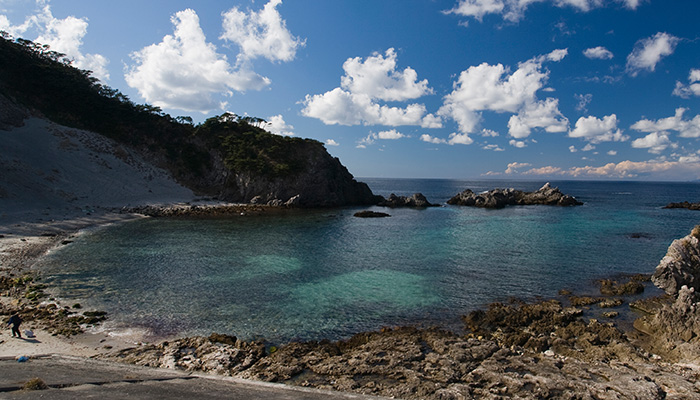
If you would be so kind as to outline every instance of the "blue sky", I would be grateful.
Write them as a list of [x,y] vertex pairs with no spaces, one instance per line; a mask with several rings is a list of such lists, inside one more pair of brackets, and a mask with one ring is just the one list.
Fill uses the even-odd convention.
[[134,102],[154,104],[173,116],[190,115],[198,122],[226,111],[264,118],[272,132],[320,140],[356,177],[439,178],[700,180],[700,32],[697,28],[700,2],[693,0],[303,0],[170,1],[0,0],[0,29],[19,37],[42,42],[71,57],[77,67],[92,70],[100,80],[128,95]]

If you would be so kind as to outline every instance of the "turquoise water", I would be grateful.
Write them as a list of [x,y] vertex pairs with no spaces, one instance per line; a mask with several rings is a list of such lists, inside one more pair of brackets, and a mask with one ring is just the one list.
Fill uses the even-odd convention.
[[[586,204],[570,208],[535,206],[491,210],[449,206],[421,210],[370,208],[392,214],[390,218],[366,219],[352,217],[360,208],[290,211],[280,215],[235,217],[220,219],[146,219],[117,225],[78,237],[75,242],[49,254],[40,268],[59,298],[110,312],[109,329],[141,328],[154,337],[225,333],[248,339],[263,337],[277,343],[300,339],[342,339],[357,332],[398,325],[436,325],[459,330],[459,316],[485,304],[514,296],[525,299],[554,296],[560,288],[589,291],[597,279],[652,271],[672,240],[688,234],[700,220],[700,212],[661,209],[667,202],[700,199],[699,184],[612,182],[552,182]],[[364,179],[375,193],[408,195],[421,191],[433,203],[442,203],[466,187],[478,192],[502,186],[534,191],[545,182],[530,182]]]

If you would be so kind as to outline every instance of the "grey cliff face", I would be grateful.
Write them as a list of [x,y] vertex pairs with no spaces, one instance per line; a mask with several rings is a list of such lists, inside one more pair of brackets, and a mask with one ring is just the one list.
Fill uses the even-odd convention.
[[664,290],[668,295],[676,295],[682,286],[687,286],[696,290],[700,290],[700,225],[694,228],[691,234],[680,239],[674,240],[668,249],[667,253],[656,268],[651,281],[658,287]]

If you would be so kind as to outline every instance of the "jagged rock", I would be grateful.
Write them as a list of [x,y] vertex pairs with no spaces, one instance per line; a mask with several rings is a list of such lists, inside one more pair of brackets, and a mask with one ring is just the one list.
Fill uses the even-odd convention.
[[581,205],[583,204],[570,195],[565,195],[557,187],[552,187],[547,183],[535,192],[525,192],[511,188],[505,189],[494,189],[485,193],[475,194],[472,190],[468,189],[456,195],[447,201],[448,204],[455,205],[470,206],[488,208],[503,208],[509,205],[549,205],[568,206]]
[[376,205],[394,208],[401,207],[407,207],[420,208],[436,206],[436,205],[430,203],[422,193],[417,193],[409,197],[405,196],[398,196],[392,193],[387,199],[384,199]]
[[385,213],[372,211],[368,210],[363,210],[365,211],[360,211],[355,213],[354,215],[355,217],[364,218],[378,218],[389,217],[392,215]]
[[673,295],[677,294],[680,288],[685,285],[700,291],[700,224],[692,230],[691,234],[680,239],[674,240],[668,249],[666,254],[656,268],[651,281],[658,287],[662,289],[668,294]]

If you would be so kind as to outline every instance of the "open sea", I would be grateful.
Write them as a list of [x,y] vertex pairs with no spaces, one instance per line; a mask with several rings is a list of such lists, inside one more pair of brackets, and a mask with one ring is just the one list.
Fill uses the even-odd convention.
[[[688,234],[700,220],[700,211],[661,208],[669,202],[700,201],[700,183],[597,182],[565,181],[551,183],[586,204],[578,207],[526,206],[493,210],[443,205],[449,198],[468,187],[476,192],[509,187],[533,192],[546,182],[360,178],[378,195],[423,193],[430,201],[445,206],[425,209],[393,209],[370,207],[289,211],[274,215],[195,219],[144,219],[98,229],[77,237],[74,242],[51,252],[38,267],[53,296],[69,303],[109,312],[109,319],[103,328],[117,333],[138,332],[152,339],[218,333],[279,343],[295,340],[342,339],[358,332],[400,325],[439,326],[458,331],[462,328],[459,316],[492,302],[517,297],[525,300],[554,297],[561,288],[581,293],[594,293],[597,279],[652,272],[672,241]],[[353,213],[365,209],[387,212],[392,217],[375,219],[355,218]]]

